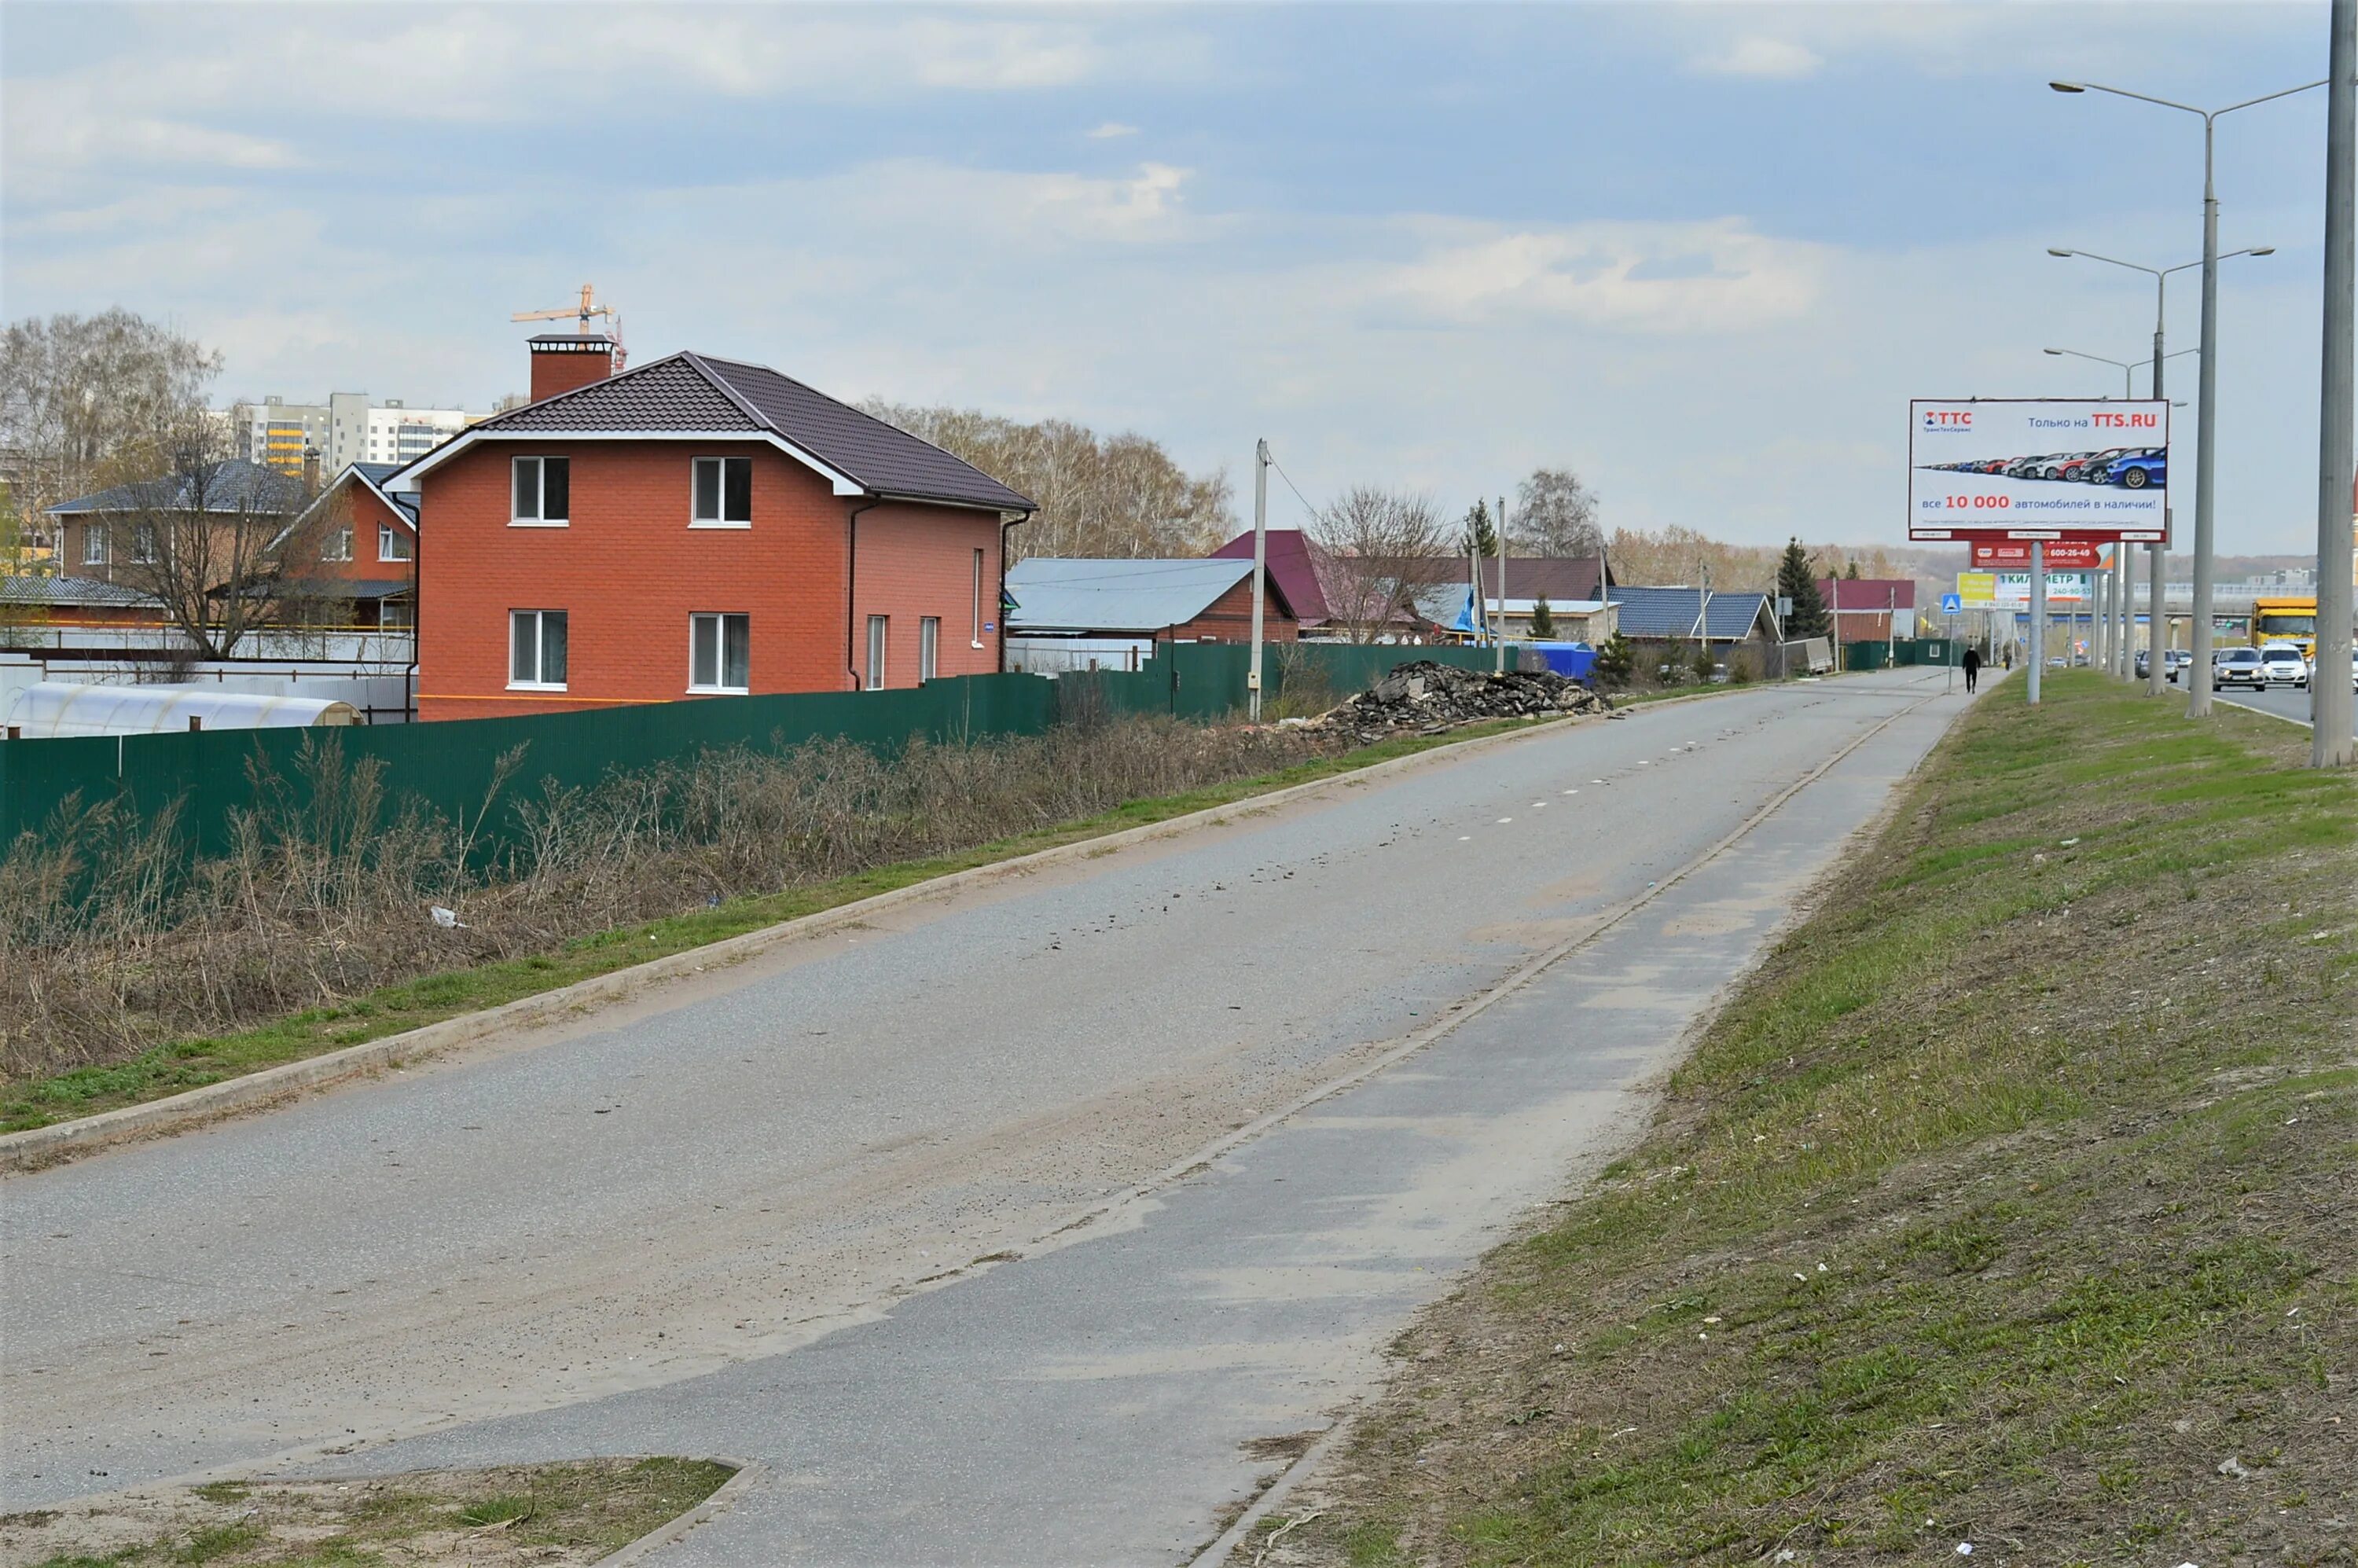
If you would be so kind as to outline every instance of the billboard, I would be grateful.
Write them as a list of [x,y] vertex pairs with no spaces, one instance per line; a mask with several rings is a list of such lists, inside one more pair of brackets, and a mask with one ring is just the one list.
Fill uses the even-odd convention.
[[2167,542],[2169,406],[2163,401],[2031,399],[1911,401],[1909,451],[1909,535],[1911,540],[1944,540],[1985,535],[2011,540],[2067,537],[2087,541]]
[[1996,573],[1977,571],[1958,574],[1955,596],[1960,601],[1961,609],[1982,610],[1995,608],[1996,601]]

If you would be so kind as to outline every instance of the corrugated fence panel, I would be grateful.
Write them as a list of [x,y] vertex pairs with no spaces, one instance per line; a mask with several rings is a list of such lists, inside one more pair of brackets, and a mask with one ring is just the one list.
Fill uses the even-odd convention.
[[[523,748],[499,797],[503,804],[545,788],[590,786],[611,773],[737,745],[767,750],[837,736],[882,751],[897,751],[917,736],[940,742],[1042,733],[1061,718],[1159,713],[1197,722],[1224,720],[1246,708],[1249,649],[1242,644],[1167,645],[1140,671],[1069,673],[1055,680],[1022,674],[946,678],[913,689],[716,698],[525,717],[334,730],[247,730],[0,742],[0,855],[24,832],[39,829],[75,791],[87,804],[124,797],[144,815],[182,800],[188,831],[202,853],[225,849],[234,815],[268,801],[256,781],[276,777],[290,809],[308,809],[311,784],[301,766],[306,744],[334,747],[344,763],[380,760],[388,810],[415,801],[471,827],[482,816],[503,756]],[[1424,658],[1471,669],[1489,669],[1495,654],[1485,648],[1302,643],[1268,645],[1264,672],[1271,698],[1282,697],[1289,672],[1320,671],[1334,701],[1371,686],[1397,665]],[[495,803],[484,829],[495,842],[510,824],[510,805]]]

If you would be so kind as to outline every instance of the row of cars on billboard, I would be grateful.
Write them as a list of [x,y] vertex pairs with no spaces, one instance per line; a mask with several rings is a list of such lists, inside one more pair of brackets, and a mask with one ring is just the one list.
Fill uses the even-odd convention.
[[1980,474],[2001,474],[2010,478],[2118,485],[2131,490],[2166,485],[2167,448],[2116,448],[2104,450],[2048,454],[2005,459],[1974,460],[1958,463],[1926,465],[1936,471]]

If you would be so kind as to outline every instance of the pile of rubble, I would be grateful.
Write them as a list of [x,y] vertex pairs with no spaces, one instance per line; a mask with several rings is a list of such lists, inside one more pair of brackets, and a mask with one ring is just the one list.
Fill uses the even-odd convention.
[[1398,732],[1433,733],[1462,723],[1495,719],[1610,712],[1610,706],[1603,697],[1565,676],[1548,672],[1488,675],[1424,660],[1400,665],[1372,687],[1331,710],[1315,722],[1349,737],[1354,744],[1366,744]]

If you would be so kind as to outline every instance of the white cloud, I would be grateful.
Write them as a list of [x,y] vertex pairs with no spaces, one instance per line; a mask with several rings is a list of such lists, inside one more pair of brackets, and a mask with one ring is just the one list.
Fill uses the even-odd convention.
[[1806,312],[1817,296],[1821,266],[1819,247],[1761,236],[1733,218],[1707,223],[1583,223],[1518,232],[1496,232],[1439,244],[1409,263],[1379,269],[1367,283],[1368,297],[1464,324],[1486,324],[1535,316],[1558,318],[1615,330],[1675,333],[1743,331]]
[[1789,40],[1756,35],[1745,37],[1725,49],[1700,56],[1693,62],[1695,68],[1708,73],[1771,80],[1796,80],[1814,74],[1824,63],[1822,57],[1805,46]]
[[294,146],[285,141],[126,109],[124,101],[103,100],[85,81],[53,83],[29,81],[9,84],[4,118],[8,179],[17,199],[46,199],[72,189],[69,178],[75,170],[263,170],[292,168],[305,161]]
[[1139,127],[1115,121],[1107,121],[1096,126],[1085,134],[1091,139],[1109,139],[1130,136],[1139,134]]

